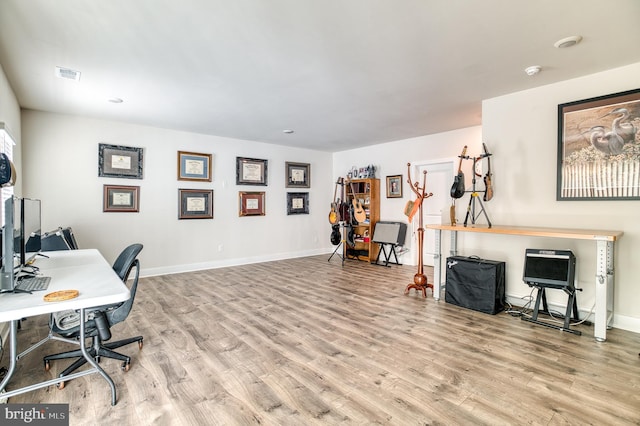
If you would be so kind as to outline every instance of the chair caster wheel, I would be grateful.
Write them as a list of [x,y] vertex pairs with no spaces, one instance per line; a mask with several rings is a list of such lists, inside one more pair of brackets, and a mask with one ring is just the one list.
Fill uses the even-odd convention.
[[65,382],[61,382],[56,385],[59,390],[60,390],[64,389],[65,385]]
[[44,368],[46,372],[47,370],[47,373],[50,369],[50,362],[48,361],[44,361]]
[[141,339],[138,343],[138,344],[140,351],[143,347],[143,342]]
[[130,369],[130,362],[124,362],[122,365],[121,369],[126,372],[128,372]]

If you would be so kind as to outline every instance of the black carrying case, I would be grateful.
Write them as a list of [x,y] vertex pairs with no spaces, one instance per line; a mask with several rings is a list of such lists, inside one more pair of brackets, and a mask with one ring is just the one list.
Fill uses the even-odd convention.
[[505,302],[505,262],[481,259],[477,257],[451,256],[446,259],[446,274],[445,301],[459,306],[490,314],[495,314],[504,310]]

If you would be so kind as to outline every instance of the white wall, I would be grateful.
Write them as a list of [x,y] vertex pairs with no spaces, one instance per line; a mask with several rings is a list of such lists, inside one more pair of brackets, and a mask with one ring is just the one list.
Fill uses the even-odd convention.
[[[79,117],[24,110],[22,117],[24,157],[29,159],[24,166],[24,196],[42,199],[43,230],[50,230],[60,226],[72,226],[81,248],[96,247],[111,262],[128,243],[141,242],[145,247],[140,257],[144,276],[331,252],[330,233],[327,217],[332,188],[330,180],[332,157],[327,153],[224,138]],[[140,147],[144,148],[144,176],[142,180],[98,177],[98,143]],[[311,189],[290,191],[310,192],[310,215],[286,215],[285,161],[311,163]],[[178,220],[178,188],[214,189],[214,219]],[[213,183],[177,181],[177,150],[213,154]],[[102,211],[104,184],[140,186],[140,213],[106,213]],[[268,159],[268,186],[235,186],[235,156]],[[238,212],[238,191],[266,191],[266,216],[239,217]]]
[[[371,147],[334,153],[333,176],[344,175],[351,165],[379,164],[379,175],[383,180],[386,175],[402,174],[406,177],[406,163],[450,158],[458,155],[462,146],[468,144],[471,155],[479,155],[483,141],[492,153],[492,167],[495,196],[486,206],[492,223],[499,225],[619,230],[625,233],[616,244],[615,271],[614,326],[640,332],[640,288],[638,284],[637,249],[640,245],[640,201],[556,201],[557,104],[640,88],[640,63],[601,73],[483,101],[482,128],[473,128],[399,141]],[[531,291],[522,281],[523,256],[526,248],[572,249],[577,257],[578,285],[584,289],[577,296],[579,308],[584,314],[592,309],[595,298],[595,267],[596,251],[594,242],[545,238],[532,238],[498,235],[459,233],[458,246],[460,254],[507,261],[507,293],[511,301],[521,304]],[[382,219],[406,220],[402,213],[408,194],[405,186],[404,200],[382,199]],[[549,291],[549,302],[557,307],[566,305],[566,297],[563,292]],[[445,232],[443,240],[443,255],[448,253],[448,236]],[[408,264],[414,257],[402,260]],[[464,206],[458,200],[458,210]],[[461,201],[469,200],[467,194]]]

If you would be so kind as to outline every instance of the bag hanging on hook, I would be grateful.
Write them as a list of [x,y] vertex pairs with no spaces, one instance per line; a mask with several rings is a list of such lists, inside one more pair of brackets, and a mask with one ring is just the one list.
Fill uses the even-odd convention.
[[9,158],[5,153],[0,153],[0,187],[6,187],[13,186],[16,181],[16,172],[15,168],[13,164]]

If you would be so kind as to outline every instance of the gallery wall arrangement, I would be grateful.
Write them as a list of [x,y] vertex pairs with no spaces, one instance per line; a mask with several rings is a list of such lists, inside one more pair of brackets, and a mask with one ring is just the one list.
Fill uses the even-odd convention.
[[[143,148],[100,143],[98,149],[98,177],[138,179],[143,179]],[[214,189],[178,188],[178,219],[214,219]],[[185,151],[177,151],[177,181],[209,183],[213,181],[213,154]],[[104,184],[103,189],[103,212],[140,212],[140,186]],[[243,157],[236,157],[236,185],[268,186],[268,160]],[[238,191],[239,207],[238,213],[240,217],[266,215],[266,191]],[[311,164],[305,163],[285,161],[285,188],[310,188]],[[286,215],[309,214],[309,192],[286,192]]]

